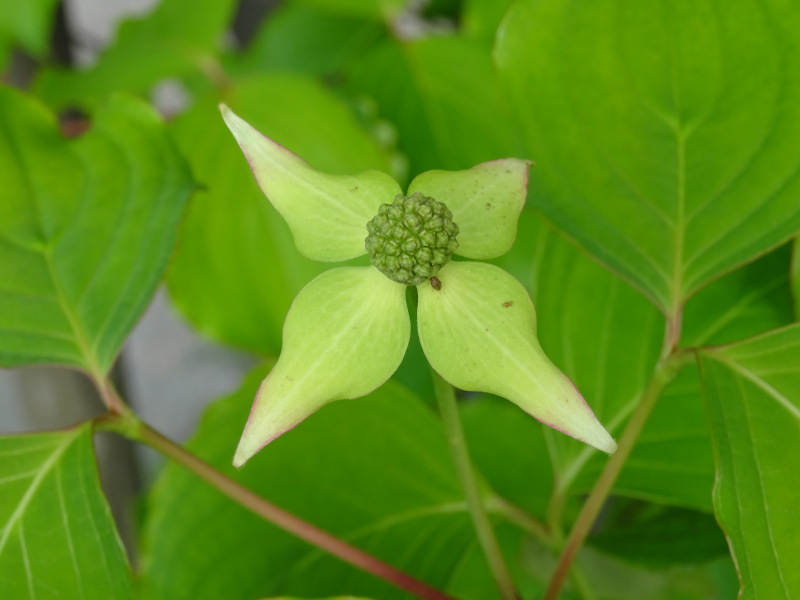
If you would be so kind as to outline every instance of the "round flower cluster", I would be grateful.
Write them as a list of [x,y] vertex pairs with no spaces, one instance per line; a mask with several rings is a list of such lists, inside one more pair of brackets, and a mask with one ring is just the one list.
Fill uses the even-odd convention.
[[442,203],[417,192],[409,197],[398,194],[392,204],[382,204],[377,215],[367,224],[368,236],[364,243],[373,265],[392,280],[405,285],[417,285],[437,274],[442,267],[449,262],[458,245],[456,238],[460,228],[453,222],[451,211]]

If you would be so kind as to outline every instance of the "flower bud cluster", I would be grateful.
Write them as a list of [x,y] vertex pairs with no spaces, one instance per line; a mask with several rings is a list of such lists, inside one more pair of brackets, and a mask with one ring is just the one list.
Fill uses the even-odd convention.
[[442,203],[418,193],[408,197],[398,194],[392,204],[382,204],[378,213],[367,225],[368,235],[364,243],[373,265],[391,279],[404,285],[417,285],[437,274],[441,267],[449,262],[453,253],[458,247],[457,236],[460,228],[453,222],[451,211]]

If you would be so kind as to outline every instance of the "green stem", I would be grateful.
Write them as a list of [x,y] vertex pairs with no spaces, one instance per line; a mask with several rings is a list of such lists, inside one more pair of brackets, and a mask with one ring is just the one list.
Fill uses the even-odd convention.
[[424,600],[451,600],[455,599],[324,531],[267,501],[222,473],[198,457],[145,424],[128,410],[125,414],[108,414],[95,421],[98,429],[112,431],[150,446],[183,466],[233,500],[269,522],[350,564],[390,583]]
[[478,538],[496,583],[504,600],[518,600],[519,597],[504,560],[492,527],[487,515],[469,455],[458,411],[454,388],[432,370],[435,393],[452,456]]
[[598,514],[621,470],[628,458],[638,438],[662,391],[678,372],[694,355],[688,351],[677,351],[659,362],[650,380],[619,441],[617,451],[609,460],[584,504],[567,540],[543,600],[557,600],[560,591],[572,562],[587,536]]

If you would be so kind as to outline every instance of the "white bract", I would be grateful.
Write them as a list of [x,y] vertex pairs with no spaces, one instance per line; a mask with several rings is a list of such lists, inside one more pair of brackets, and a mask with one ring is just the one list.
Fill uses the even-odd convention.
[[[259,450],[331,401],[364,396],[383,384],[397,369],[406,351],[410,334],[410,322],[405,297],[405,286],[390,280],[373,267],[335,267],[312,280],[297,296],[285,320],[281,356],[260,387],[233,460],[238,468]],[[418,286],[418,328],[421,344],[429,363],[444,379],[459,389],[487,392],[507,398],[544,423],[610,454],[617,447],[570,380],[551,363],[537,342],[535,307],[521,283],[497,266],[474,262],[449,262],[437,274],[442,289],[434,289],[427,280]],[[225,121],[241,147],[263,192],[289,225],[300,253],[318,261],[344,261],[365,254],[366,223],[374,217],[382,203],[390,203],[401,190],[398,183],[382,172],[370,171],[347,177],[319,173],[294,154],[261,134],[224,105],[220,106]],[[483,163],[463,172],[429,171],[414,178],[406,195],[419,192],[446,204],[459,228],[457,255],[472,259],[488,259],[502,255],[512,247],[527,192],[529,162],[516,159],[504,159]]]

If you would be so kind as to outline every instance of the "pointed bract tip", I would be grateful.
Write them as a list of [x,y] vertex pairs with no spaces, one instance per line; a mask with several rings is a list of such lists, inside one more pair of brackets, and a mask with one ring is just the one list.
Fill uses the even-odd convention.
[[[235,451],[232,465],[238,469],[242,469],[246,462],[262,449],[270,440],[265,440],[261,437],[256,435],[253,426],[252,428],[255,410],[258,404],[258,394]],[[269,374],[259,388],[259,393],[269,377]]]
[[255,436],[248,419],[248,422],[241,437],[233,458],[233,466],[238,469],[242,468],[246,462],[250,459],[275,437],[270,438],[265,441],[261,438]]
[[252,456],[248,456],[247,453],[243,450],[241,440],[236,449],[232,463],[236,469],[241,469],[247,461]]
[[618,447],[616,442],[610,435],[606,434],[605,439],[598,440],[598,443],[592,444],[598,449],[610,455],[614,455]]

